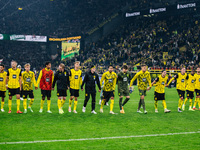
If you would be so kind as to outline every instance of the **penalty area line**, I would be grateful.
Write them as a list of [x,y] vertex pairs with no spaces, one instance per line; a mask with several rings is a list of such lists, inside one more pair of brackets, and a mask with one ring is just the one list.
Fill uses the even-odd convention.
[[49,140],[33,141],[26,141],[10,142],[0,142],[0,145],[15,144],[27,144],[40,143],[44,143],[61,142],[78,141],[90,141],[101,140],[118,139],[135,138],[150,137],[167,136],[176,135],[180,135],[195,134],[200,133],[200,131],[195,131],[197,132],[184,132],[174,133],[158,134],[141,135],[124,136],[108,137],[93,138],[89,138],[75,139],[67,139],[53,140]]

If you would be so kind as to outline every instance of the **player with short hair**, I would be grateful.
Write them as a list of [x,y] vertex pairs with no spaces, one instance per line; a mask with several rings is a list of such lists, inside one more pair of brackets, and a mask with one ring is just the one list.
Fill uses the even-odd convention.
[[184,66],[181,66],[181,72],[177,74],[169,81],[167,85],[169,86],[170,83],[174,80],[176,80],[177,81],[176,86],[177,91],[179,96],[178,111],[178,112],[182,112],[181,109],[183,102],[183,101],[185,97],[186,83],[187,78],[188,80],[188,74],[187,76],[186,70]]
[[[130,91],[132,88],[133,83],[135,80],[136,78],[138,81],[138,87],[139,91],[140,99],[138,106],[137,112],[139,113],[143,113],[140,111],[141,105],[143,105],[144,113],[147,114],[147,112],[145,106],[144,98],[146,95],[146,91],[151,89],[151,78],[150,74],[147,70],[147,68],[146,64],[141,64],[141,71],[138,72],[132,79],[130,83]],[[147,89],[147,85],[149,84],[149,86]]]
[[9,112],[7,113],[11,113],[12,102],[12,98],[15,94],[16,95],[17,101],[17,113],[19,114],[23,113],[20,110],[20,99],[21,83],[21,70],[17,68],[17,62],[13,60],[12,62],[11,60],[11,68],[8,69],[7,77],[7,81],[6,82],[8,86],[7,86],[9,97],[8,104],[9,108]]
[[82,84],[82,71],[79,69],[80,65],[80,61],[76,61],[74,64],[74,69],[71,69],[69,73],[70,88],[70,92],[69,107],[68,111],[71,112],[71,108],[73,99],[74,99],[74,107],[73,112],[76,113],[78,112],[76,111],[77,105],[79,94],[80,85]]
[[200,111],[200,66],[198,66],[197,69],[197,73],[195,75],[195,80],[196,78],[195,83],[195,88],[196,96],[195,101],[193,106],[193,110],[197,110],[196,105],[198,101],[199,109]]
[[51,95],[52,85],[54,78],[54,74],[52,70],[51,69],[51,62],[47,61],[45,64],[45,68],[44,68],[40,71],[39,76],[37,80],[37,86],[40,82],[40,87],[42,96],[41,105],[39,112],[41,113],[43,112],[43,108],[45,97],[47,97],[47,113],[53,113],[50,111],[51,99],[50,101]]
[[111,64],[108,69],[108,71],[103,74],[101,80],[100,79],[100,84],[101,86],[104,81],[103,92],[103,99],[101,103],[100,112],[101,113],[103,113],[103,107],[105,103],[106,99],[111,99],[110,110],[110,114],[116,114],[113,112],[114,100],[114,94],[117,78],[117,76],[115,72],[113,72],[113,67]]
[[96,95],[96,83],[97,83],[99,90],[100,93],[101,89],[101,88],[98,74],[95,71],[96,69],[94,65],[93,64],[90,68],[90,71],[86,72],[84,79],[81,86],[82,91],[83,91],[83,87],[85,83],[85,98],[83,107],[82,112],[85,112],[86,110],[86,106],[90,98],[90,94],[92,98],[92,109],[91,113],[96,114],[98,114],[95,111]]
[[166,70],[162,70],[161,74],[162,72],[162,74],[157,77],[152,83],[152,87],[154,83],[155,85],[156,83],[155,87],[156,85],[155,89],[154,96],[155,103],[154,101],[155,111],[155,113],[158,113],[158,101],[161,100],[162,100],[162,103],[164,108],[164,112],[167,113],[171,112],[171,111],[167,109],[167,107],[165,99],[165,88],[168,78],[166,75]]
[[4,64],[0,64],[0,90],[1,104],[1,112],[5,112],[4,109],[4,103],[5,103],[4,99],[6,95],[6,82],[7,72],[4,71],[5,67]]
[[62,108],[65,102],[67,94],[67,89],[69,89],[69,77],[68,73],[65,69],[65,65],[62,63],[61,62],[57,71],[54,76],[53,86],[52,87],[54,88],[52,88],[54,91],[55,84],[57,81],[57,93],[58,99],[57,103],[59,111],[59,114],[63,114],[64,112]]
[[33,111],[31,107],[34,101],[33,86],[34,83],[35,89],[39,88],[37,86],[37,84],[35,79],[35,75],[34,72],[30,71],[30,69],[31,65],[28,63],[24,65],[25,70],[22,74],[22,91],[23,99],[24,113],[27,113],[27,98],[29,95],[30,101],[28,108],[32,113]]
[[[118,83],[118,87],[119,101],[120,113],[124,113],[122,114],[126,113],[124,112],[124,108],[123,108],[125,104],[129,101],[130,98],[129,93],[129,87],[128,89],[129,80],[131,80],[131,76],[129,72],[128,71],[128,67],[129,66],[125,65],[122,67],[122,71],[118,73],[117,78]],[[123,96],[127,97],[126,98],[122,104]]]
[[191,71],[191,74],[188,74],[188,78],[186,84],[186,88],[187,96],[182,106],[182,110],[186,110],[185,109],[186,102],[188,101],[189,98],[189,109],[190,111],[194,111],[192,108],[192,102],[194,97],[195,83],[195,79],[196,81],[195,76],[195,71],[193,68]]

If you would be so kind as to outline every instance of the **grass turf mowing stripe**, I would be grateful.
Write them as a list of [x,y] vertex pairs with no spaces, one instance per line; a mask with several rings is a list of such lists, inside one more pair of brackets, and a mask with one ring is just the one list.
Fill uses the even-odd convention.
[[125,136],[109,137],[94,138],[90,138],[76,139],[71,139],[55,140],[51,140],[35,141],[26,141],[10,142],[0,142],[0,145],[13,144],[13,145],[16,144],[23,144],[38,143],[44,143],[59,142],[77,141],[86,141],[101,140],[117,139],[133,138],[149,137],[165,136],[175,135],[179,135],[194,134],[200,133],[200,131],[195,131],[197,132],[185,132],[173,133],[161,134],[157,134],[143,135],[139,135]]

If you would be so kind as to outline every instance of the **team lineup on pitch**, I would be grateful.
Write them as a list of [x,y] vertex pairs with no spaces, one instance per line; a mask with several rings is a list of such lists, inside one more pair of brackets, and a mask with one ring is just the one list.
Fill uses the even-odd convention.
[[[91,114],[98,114],[95,110],[96,100],[96,84],[101,93],[100,108],[100,113],[103,113],[103,109],[104,105],[108,105],[108,101],[110,100],[110,114],[117,114],[113,112],[116,84],[118,84],[119,106],[121,115],[125,113],[124,106],[130,99],[130,95],[133,91],[132,86],[134,81],[137,79],[138,87],[140,98],[138,106],[137,113],[142,113],[147,114],[145,103],[146,92],[150,90],[153,85],[155,85],[154,100],[155,113],[158,113],[158,101],[162,101],[164,112],[168,113],[172,111],[168,109],[165,99],[165,87],[168,87],[173,80],[176,80],[176,88],[179,96],[178,107],[178,112],[181,113],[185,108],[186,103],[189,99],[189,111],[197,110],[196,105],[198,103],[200,108],[200,67],[197,67],[197,74],[194,69],[188,75],[184,66],[181,66],[180,73],[176,74],[167,84],[168,79],[166,70],[162,70],[160,77],[159,75],[151,84],[151,78],[150,74],[147,70],[146,64],[141,64],[141,70],[132,77],[128,70],[128,66],[126,65],[122,66],[121,72],[117,74],[113,71],[113,66],[108,66],[108,71],[103,74],[100,81],[94,65],[92,65],[82,81],[82,72],[79,68],[81,63],[77,60],[74,64],[74,69],[70,69],[69,74],[65,69],[65,65],[61,63],[55,75],[51,69],[51,62],[45,62],[45,68],[40,71],[39,76],[36,82],[34,73],[30,69],[30,64],[25,64],[25,70],[22,74],[21,68],[17,68],[17,61],[11,61],[11,68],[8,69],[8,74],[4,70],[4,65],[0,64],[0,78],[1,80],[0,85],[1,89],[0,91],[2,99],[1,104],[1,111],[4,112],[4,99],[6,95],[6,89],[8,89],[9,100],[8,101],[9,113],[12,113],[12,97],[16,95],[17,101],[17,113],[23,113],[20,110],[20,93],[23,99],[24,114],[27,113],[27,98],[29,97],[30,101],[28,108],[32,113],[33,111],[31,107],[34,101],[33,84],[36,90],[40,87],[42,100],[41,101],[39,113],[42,113],[45,100],[47,96],[47,113],[52,113],[50,109],[51,107],[51,91],[54,90],[56,83],[57,85],[57,96],[58,98],[57,103],[59,114],[64,114],[63,107],[65,103],[67,95],[67,90],[69,90],[70,94],[68,112],[72,112],[72,103],[74,99],[73,113],[77,114],[77,107],[80,88],[83,92],[85,84],[85,98],[82,110],[85,114],[87,104],[91,95],[92,99],[92,107]],[[196,92],[196,96],[193,108],[192,107],[194,92]],[[187,91],[187,95],[185,100],[185,91]],[[139,109],[143,108],[143,112]],[[123,101],[123,96],[126,99]]]

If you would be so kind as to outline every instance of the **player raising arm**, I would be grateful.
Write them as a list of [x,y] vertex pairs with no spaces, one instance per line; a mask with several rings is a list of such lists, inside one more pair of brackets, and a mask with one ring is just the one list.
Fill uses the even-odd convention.
[[[150,73],[148,72],[146,67],[148,67],[144,64],[142,64],[141,67],[141,71],[136,74],[132,79],[130,83],[130,91],[132,88],[133,83],[137,78],[138,82],[138,87],[139,91],[140,99],[137,111],[139,113],[143,113],[140,111],[141,105],[143,105],[144,113],[147,114],[147,112],[145,106],[144,98],[146,95],[146,91],[151,89],[151,80]],[[147,85],[149,84],[149,86],[147,89]]]

